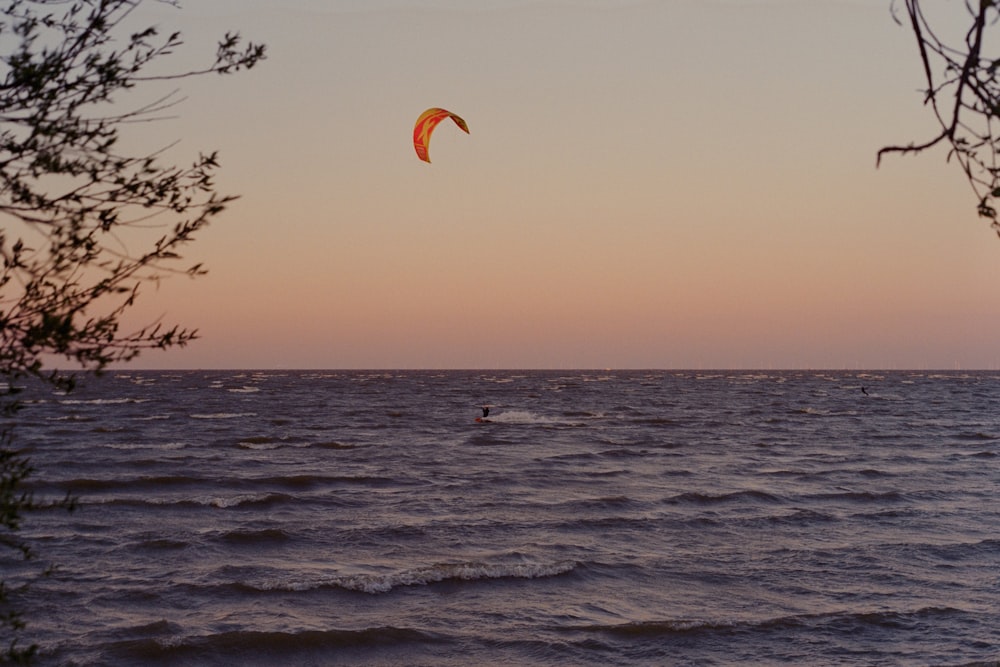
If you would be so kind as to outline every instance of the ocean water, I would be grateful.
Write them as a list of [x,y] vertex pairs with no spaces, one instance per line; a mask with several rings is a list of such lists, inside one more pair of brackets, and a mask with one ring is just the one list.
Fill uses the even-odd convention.
[[[1000,657],[1000,376],[986,372],[668,372],[664,371],[132,372],[90,380],[70,395],[32,388],[17,421],[17,441],[28,449],[36,469],[30,485],[37,498],[79,497],[77,512],[41,511],[29,516],[24,533],[56,571],[17,595],[44,665],[836,665],[993,665]],[[27,571],[3,554],[3,575],[15,584]],[[492,404],[491,423],[474,423],[481,403]]]

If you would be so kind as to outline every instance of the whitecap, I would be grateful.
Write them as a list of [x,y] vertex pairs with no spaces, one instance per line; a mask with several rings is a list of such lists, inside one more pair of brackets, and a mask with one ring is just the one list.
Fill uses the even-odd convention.
[[437,564],[433,566],[404,571],[388,575],[364,576],[350,577],[339,583],[341,587],[371,593],[384,593],[398,587],[426,585],[449,580],[473,581],[512,578],[517,579],[532,579],[556,576],[572,571],[577,566],[577,562],[568,560],[551,563],[523,563],[501,564],[471,563]]
[[106,448],[123,451],[142,450],[150,449],[155,450],[177,450],[187,448],[187,443],[181,442],[157,443],[132,443],[107,443],[101,446]]
[[579,565],[576,561],[562,560],[548,563],[485,563],[477,562],[445,563],[385,574],[360,574],[328,576],[312,580],[287,581],[273,580],[262,582],[258,587],[263,590],[305,591],[326,586],[370,594],[383,594],[402,587],[423,586],[446,581],[481,581],[501,579],[534,579],[558,576],[572,571]]
[[190,414],[191,419],[231,419],[257,416],[257,414],[252,412],[236,413],[226,413]]
[[489,421],[516,424],[526,424],[557,425],[570,423],[555,417],[545,415],[541,415],[527,410],[511,410],[489,415]]
[[[189,502],[192,502],[199,505],[214,507],[224,509],[240,506],[244,504],[259,503],[265,502],[273,497],[274,494],[266,493],[248,494],[241,494],[227,497],[219,496],[203,496],[191,498]],[[174,499],[169,502],[176,502]]]
[[144,403],[152,399],[139,399],[127,398],[101,399],[62,399],[58,402],[63,405],[113,405],[135,403]]
[[248,441],[241,441],[236,445],[240,448],[249,450],[262,451],[279,449],[285,447],[284,443],[273,441],[262,442]]

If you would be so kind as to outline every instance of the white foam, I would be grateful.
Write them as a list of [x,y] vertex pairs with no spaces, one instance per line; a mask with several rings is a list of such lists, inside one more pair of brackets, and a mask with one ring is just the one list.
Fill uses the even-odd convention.
[[488,418],[490,421],[497,422],[519,424],[544,424],[553,425],[570,423],[565,420],[550,416],[538,414],[527,410],[510,410],[497,413],[491,413]]
[[[257,493],[255,494],[241,494],[229,497],[215,496],[200,496],[187,499],[189,502],[208,507],[213,507],[223,509],[240,506],[245,503],[255,503],[264,502],[274,495],[270,493]],[[147,501],[151,504],[164,504],[168,505],[177,503],[179,498],[171,498],[169,499],[153,500]]]
[[451,580],[476,581],[512,578],[517,579],[531,579],[557,576],[571,571],[579,565],[576,561],[565,560],[549,563],[446,563],[385,574],[362,574],[329,576],[313,581],[284,582],[273,580],[261,584],[262,590],[279,590],[302,591],[324,586],[335,586],[343,589],[372,594],[384,594],[401,587],[422,586]]
[[193,419],[232,419],[257,416],[257,414],[252,412],[245,412],[243,413],[219,413],[195,414],[189,415]]
[[109,443],[102,445],[103,447],[116,450],[128,451],[135,450],[179,450],[188,447],[187,443],[181,442],[170,442],[168,443]]
[[279,449],[285,447],[285,443],[278,441],[261,442],[245,441],[240,441],[237,447],[250,450],[262,451]]
[[115,398],[116,399],[61,399],[58,403],[65,405],[112,405],[132,403],[145,403],[151,399]]

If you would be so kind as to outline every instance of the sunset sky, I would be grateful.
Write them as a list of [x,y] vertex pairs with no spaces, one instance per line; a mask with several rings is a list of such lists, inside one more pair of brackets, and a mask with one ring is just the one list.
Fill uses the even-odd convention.
[[[976,216],[973,192],[941,148],[918,157],[890,157],[876,170],[876,151],[887,144],[927,139],[935,129],[920,96],[921,70],[912,34],[893,22],[887,0],[215,0],[173,8],[148,2],[140,18],[183,31],[187,44],[170,62],[179,69],[212,59],[214,39],[231,28],[268,45],[269,59],[247,74],[185,81],[177,118],[135,129],[137,140],[165,144],[180,139],[170,158],[185,164],[199,151],[220,150],[220,190],[242,196],[188,251],[190,260],[206,262],[211,274],[196,281],[176,277],[147,292],[135,315],[145,322],[160,317],[198,328],[203,338],[183,350],[144,354],[133,367],[155,368],[999,368],[1000,359],[1000,239]],[[471,135],[446,122],[434,134],[429,165],[418,160],[411,145],[412,124],[424,108],[445,107],[467,120]],[[948,3],[959,25],[961,2]]]

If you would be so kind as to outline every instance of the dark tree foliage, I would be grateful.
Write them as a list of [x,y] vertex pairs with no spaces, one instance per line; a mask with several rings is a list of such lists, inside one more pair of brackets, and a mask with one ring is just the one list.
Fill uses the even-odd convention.
[[[9,431],[16,409],[16,382],[32,379],[69,390],[75,372],[99,372],[109,364],[132,359],[143,350],[183,345],[197,334],[190,329],[157,323],[133,331],[124,328],[123,319],[144,285],[173,273],[200,275],[203,267],[180,265],[182,248],[234,198],[217,192],[212,179],[218,164],[215,153],[202,154],[188,165],[164,164],[165,146],[151,153],[122,149],[121,130],[156,118],[177,102],[174,92],[128,107],[121,99],[135,99],[140,84],[214,73],[227,74],[251,67],[264,57],[263,45],[244,44],[238,34],[225,34],[212,61],[200,70],[150,74],[151,67],[182,46],[181,33],[161,34],[155,26],[134,31],[135,10],[147,0],[0,0],[0,335],[0,404],[3,432],[0,441],[0,572],[5,558],[31,559],[32,551],[17,535],[25,513],[39,506],[22,487],[32,469],[23,452],[14,447]],[[9,585],[0,581],[0,661],[30,661],[34,649],[16,645],[23,621],[11,605]],[[54,359],[63,359],[74,371],[49,370]],[[176,0],[151,0],[171,5]]]
[[924,102],[932,111],[939,127],[937,134],[921,143],[883,147],[878,154],[878,160],[888,153],[917,153],[941,144],[948,147],[948,159],[958,163],[975,193],[979,215],[989,220],[993,229],[1000,234],[996,201],[1000,194],[1000,137],[997,133],[997,123],[1000,118],[1000,82],[997,77],[1000,57],[988,53],[986,40],[987,28],[994,25],[1000,17],[1000,0],[962,0],[968,16],[968,27],[961,38],[949,39],[942,37],[940,27],[926,15],[921,0],[893,0],[892,11],[897,21],[911,29],[916,40],[925,82]]

